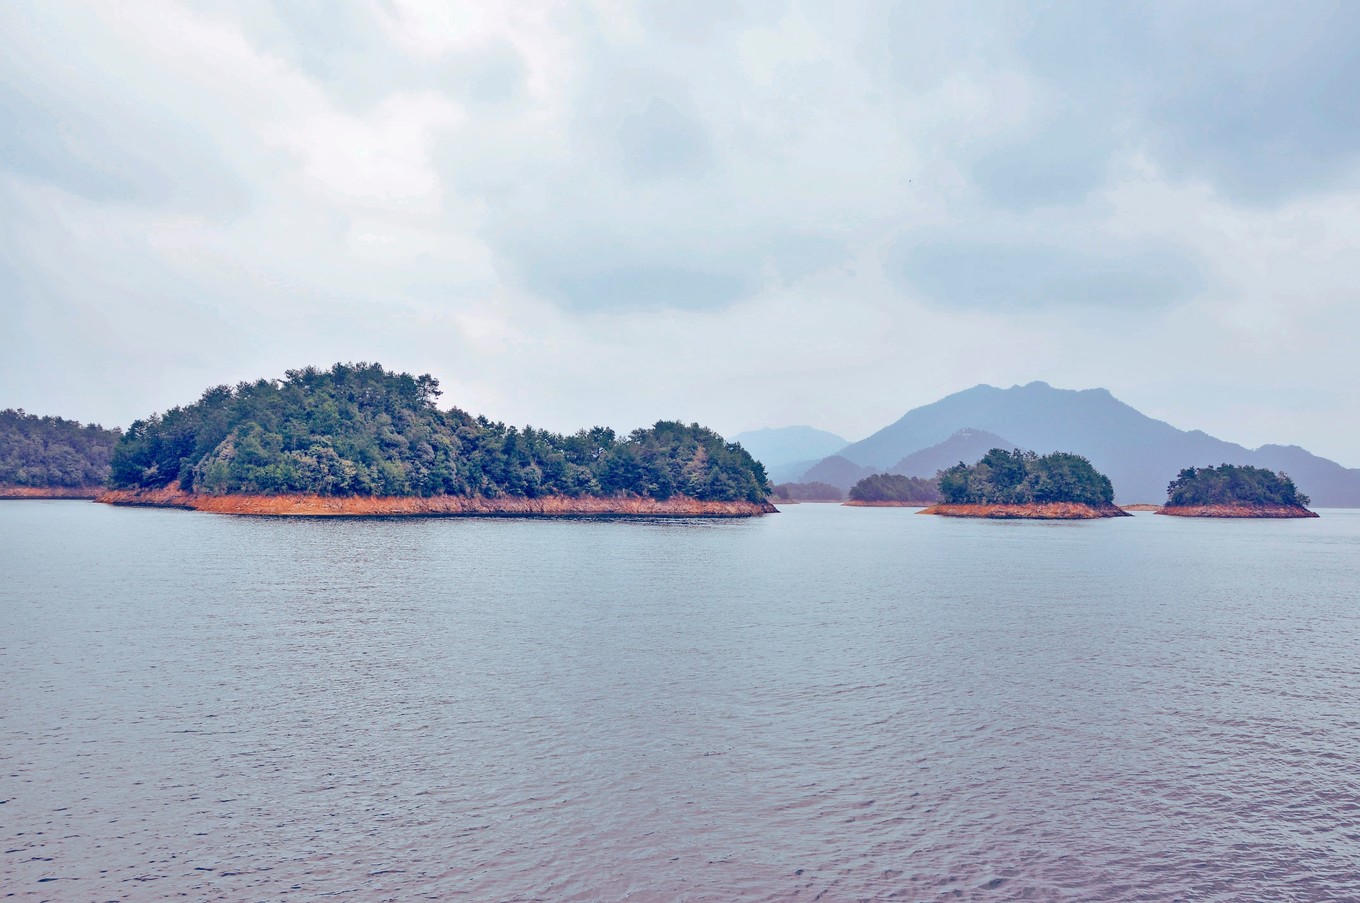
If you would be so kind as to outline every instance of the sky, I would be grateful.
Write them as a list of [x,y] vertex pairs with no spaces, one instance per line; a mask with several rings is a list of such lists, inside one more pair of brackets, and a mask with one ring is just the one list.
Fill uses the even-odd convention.
[[598,423],[626,430],[664,418],[700,422],[726,433],[806,423],[859,440],[914,407],[979,383],[1103,387],[1147,414],[1243,444],[1290,443],[1360,468],[1360,53],[1360,3],[678,3],[214,2],[63,3],[0,4],[0,405],[114,426],[196,399],[205,388],[337,361],[367,361],[440,378],[444,403],[511,423],[567,431]]

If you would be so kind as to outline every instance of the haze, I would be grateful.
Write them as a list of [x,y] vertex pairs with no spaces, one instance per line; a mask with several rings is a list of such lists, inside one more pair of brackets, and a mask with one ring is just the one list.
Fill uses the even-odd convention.
[[1360,7],[1352,4],[756,4],[451,4],[395,1],[343,5],[290,3],[7,4],[0,13],[0,404],[115,426],[197,397],[204,387],[347,359],[438,376],[449,404],[511,422],[568,431],[596,422],[626,429],[666,416],[703,422],[725,433],[802,422],[857,440],[919,405],[977,383],[1103,387],[1149,415],[1246,445],[1293,442],[1352,467],[1360,465],[1360,379],[1355,379],[1360,246]]

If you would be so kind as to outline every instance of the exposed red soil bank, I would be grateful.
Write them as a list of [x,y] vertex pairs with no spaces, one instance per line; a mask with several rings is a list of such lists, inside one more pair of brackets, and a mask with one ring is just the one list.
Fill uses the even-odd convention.
[[931,501],[866,501],[852,500],[841,503],[845,506],[856,507],[903,507],[922,508],[929,507],[935,503]]
[[1155,512],[1160,511],[1162,506],[1157,504],[1145,503],[1140,503],[1120,506],[1123,510],[1133,512]]
[[998,519],[1091,519],[1133,516],[1113,504],[1096,506],[1076,503],[1043,503],[1045,504],[1002,505],[938,504],[918,513],[957,517],[989,518]]
[[1285,506],[1275,505],[1263,506],[1241,505],[1209,505],[1205,506],[1164,506],[1156,512],[1163,515],[1186,517],[1237,518],[1313,518],[1320,517],[1317,513],[1301,506]]
[[309,516],[464,515],[559,516],[619,515],[669,517],[746,517],[778,512],[770,503],[702,501],[680,495],[664,501],[634,497],[581,497],[552,496],[533,499],[504,497],[498,498],[449,496],[419,497],[326,497],[314,495],[205,495],[165,489],[145,491],[113,490],[101,494],[96,500],[107,504],[186,508],[216,513],[246,515]]
[[101,487],[8,487],[0,486],[0,499],[94,499],[106,491]]

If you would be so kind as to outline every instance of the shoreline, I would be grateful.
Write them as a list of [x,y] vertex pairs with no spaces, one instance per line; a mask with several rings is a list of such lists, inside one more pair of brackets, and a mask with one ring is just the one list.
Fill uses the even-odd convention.
[[407,497],[403,496],[355,496],[335,497],[300,494],[262,495],[243,494],[207,495],[168,489],[152,490],[108,490],[93,500],[110,505],[178,508],[234,515],[333,517],[356,516],[526,516],[531,517],[598,516],[685,517],[729,518],[750,517],[779,512],[771,503],[703,501],[679,495],[663,501],[639,497],[584,497],[546,496],[541,498],[458,496]]
[[1163,506],[1157,510],[1156,514],[1179,517],[1222,518],[1242,519],[1247,518],[1281,519],[1298,518],[1318,518],[1320,514],[1300,506],[1269,505],[1265,506],[1241,505],[1204,505],[1200,506]]
[[918,512],[922,514],[966,518],[1003,519],[1075,520],[1085,520],[1118,517],[1133,517],[1130,513],[1112,504],[1108,505],[1094,506],[1081,503],[1044,503],[1040,504],[1012,505],[938,504]]
[[103,487],[0,487],[0,500],[14,500],[27,499],[31,500],[72,499],[93,500],[106,491]]

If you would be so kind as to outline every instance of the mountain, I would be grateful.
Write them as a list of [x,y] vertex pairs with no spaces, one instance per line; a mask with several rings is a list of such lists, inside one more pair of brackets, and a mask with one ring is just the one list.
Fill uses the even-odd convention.
[[803,470],[825,457],[834,454],[847,445],[847,440],[827,431],[801,425],[778,428],[768,428],[740,433],[733,437],[733,441],[740,443],[745,450],[771,470],[782,466],[800,462],[804,463]]
[[1163,502],[1167,485],[1186,466],[1204,467],[1227,463],[1253,465],[1286,471],[1318,507],[1360,506],[1360,470],[1350,469],[1296,447],[1270,445],[1254,450],[1215,438],[1201,431],[1185,431],[1145,415],[1101,389],[1075,390],[1056,389],[1040,381],[1004,389],[982,384],[908,412],[902,418],[865,439],[852,444],[809,469],[805,478],[840,484],[826,473],[845,473],[853,467],[882,470],[950,440],[961,429],[984,431],[1010,439],[1001,447],[1020,447],[1043,453],[1058,450],[1082,454],[1113,481],[1118,502]]
[[1009,451],[1017,447],[1013,442],[987,431],[964,428],[957,431],[943,442],[908,455],[889,468],[888,472],[913,477],[933,478],[937,472],[961,462],[968,464],[974,463],[993,448],[1001,448]]
[[861,479],[883,471],[884,469],[871,466],[861,466],[840,455],[833,455],[818,462],[802,475],[799,482],[824,482],[846,491]]

